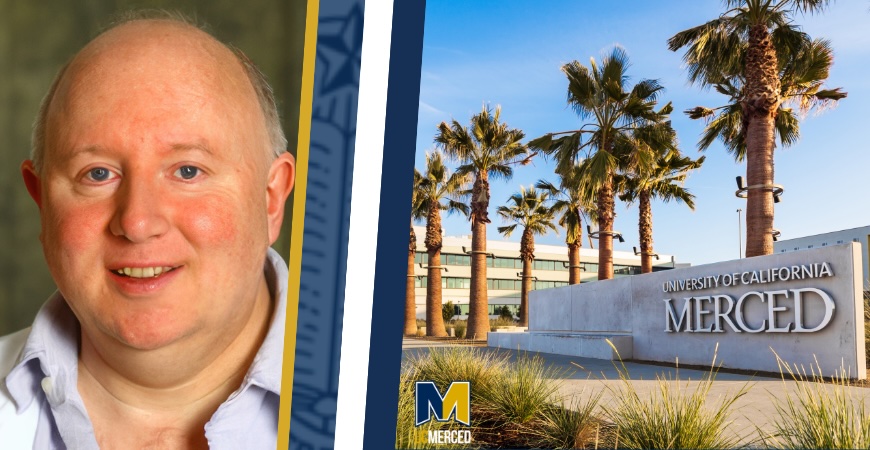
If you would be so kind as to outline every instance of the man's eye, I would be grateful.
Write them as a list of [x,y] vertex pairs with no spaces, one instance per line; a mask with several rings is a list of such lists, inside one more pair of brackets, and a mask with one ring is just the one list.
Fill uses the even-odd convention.
[[111,172],[107,169],[102,167],[97,167],[89,170],[88,175],[91,180],[100,182],[108,180],[111,176]]
[[188,180],[195,178],[199,173],[200,169],[196,167],[192,166],[182,166],[177,170],[176,175],[183,179]]

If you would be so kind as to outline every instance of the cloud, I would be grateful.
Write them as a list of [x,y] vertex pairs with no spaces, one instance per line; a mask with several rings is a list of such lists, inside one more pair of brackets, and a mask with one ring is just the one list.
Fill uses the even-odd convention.
[[445,112],[434,107],[425,102],[421,101],[419,103],[420,112],[425,113],[437,115],[445,115]]

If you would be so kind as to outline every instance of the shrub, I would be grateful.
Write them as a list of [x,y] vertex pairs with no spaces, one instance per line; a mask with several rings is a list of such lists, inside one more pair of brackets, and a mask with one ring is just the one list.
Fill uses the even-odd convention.
[[785,371],[796,382],[797,394],[787,393],[784,401],[776,399],[774,403],[779,416],[773,424],[776,434],[765,439],[777,447],[789,449],[818,448],[837,449],[866,448],[870,447],[870,417],[868,417],[863,398],[857,399],[849,395],[848,388],[849,383],[845,370],[841,369],[831,380],[831,386],[826,385],[820,366],[811,367],[809,376],[804,369],[792,368],[776,356],[785,381]]
[[442,305],[442,315],[444,323],[448,322],[452,319],[455,314],[456,309],[452,301],[448,301],[448,302]]
[[565,374],[545,366],[543,359],[537,355],[530,357],[522,353],[511,368],[500,376],[497,385],[491,386],[491,391],[487,392],[485,408],[498,416],[499,421],[518,423],[527,423],[538,415],[541,411],[553,398],[558,389],[558,384],[556,380]]
[[503,326],[516,326],[516,321],[512,319],[513,318],[509,319],[502,317],[494,319],[490,319],[490,331],[495,331],[496,327]]
[[513,321],[514,316],[513,315],[512,311],[510,309],[507,305],[503,305],[502,307],[496,309],[496,311],[499,316],[499,318],[505,319]]
[[577,400],[567,405],[563,402],[558,405],[547,405],[543,408],[539,424],[529,431],[534,436],[533,445],[540,448],[567,449],[586,448],[592,446],[598,447],[601,423],[594,417],[593,413],[599,402],[604,391],[599,391],[584,402]]
[[621,361],[617,368],[622,388],[609,388],[613,394],[613,403],[603,407],[605,415],[614,423],[619,448],[699,449],[735,447],[743,438],[730,431],[726,432],[729,422],[727,418],[734,403],[747,392],[749,385],[744,385],[736,394],[726,395],[709,409],[707,400],[717,372],[715,353],[712,369],[703,376],[692,390],[688,381],[681,386],[678,372],[674,379],[657,377],[658,394],[652,393],[649,398],[642,398],[630,380],[627,369]]
[[473,446],[491,448],[574,448],[595,444],[600,424],[592,414],[600,398],[600,393],[584,403],[576,402],[568,410],[563,402],[553,403],[559,383],[555,378],[565,374],[545,366],[542,358],[520,355],[515,363],[508,366],[509,358],[507,354],[466,347],[432,348],[427,352],[408,359],[402,369],[396,441],[397,448],[431,448],[427,442],[420,442],[425,430],[460,427],[451,423],[428,423],[420,427],[414,427],[414,381],[432,381],[442,390],[453,381],[466,380],[471,382],[471,403]]
[[501,355],[491,352],[480,351],[474,348],[466,347],[445,347],[443,348],[431,348],[428,353],[412,357],[408,361],[407,366],[414,369],[417,380],[432,380],[440,388],[448,385],[453,381],[470,381],[472,388],[472,399],[477,398],[489,391],[494,382],[502,377],[503,373],[506,369],[506,355]]
[[455,330],[455,337],[460,338],[464,338],[467,326],[467,322],[465,321],[456,321],[452,324]]

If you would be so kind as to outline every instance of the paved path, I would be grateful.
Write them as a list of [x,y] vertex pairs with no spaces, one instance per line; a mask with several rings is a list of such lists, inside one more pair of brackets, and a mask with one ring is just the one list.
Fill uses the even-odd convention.
[[[796,399],[797,383],[793,381],[783,381],[780,377],[754,376],[719,372],[708,394],[708,401],[716,402],[728,395],[734,395],[745,387],[749,391],[739,399],[732,408],[730,431],[743,438],[743,442],[750,442],[758,437],[757,429],[764,433],[774,432],[773,420],[778,417],[776,402],[785,405],[786,398],[789,393]],[[567,401],[577,397],[584,400],[603,389],[601,401],[604,405],[612,403],[613,392],[623,387],[617,370],[611,361],[534,352],[526,352],[530,355],[537,355],[544,359],[545,363],[567,374],[560,378],[559,394]],[[697,381],[705,375],[705,371],[629,362],[624,363],[632,385],[642,399],[660,391],[656,377],[674,380],[679,375],[680,389],[691,393],[698,385]],[[425,354],[430,347],[447,347],[456,345],[448,341],[430,342],[406,338],[403,342],[403,361],[414,355]],[[870,411],[870,388],[848,387],[847,391],[856,398],[862,398]],[[510,354],[510,359],[515,360],[519,351],[484,347],[482,351]],[[832,385],[822,384],[823,389],[833,389]]]

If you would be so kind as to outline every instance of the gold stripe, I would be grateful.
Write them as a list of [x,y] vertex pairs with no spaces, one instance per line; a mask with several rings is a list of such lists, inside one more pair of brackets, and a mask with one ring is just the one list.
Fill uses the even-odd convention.
[[281,391],[278,420],[277,450],[288,450],[289,440],[296,343],[300,280],[307,182],[315,64],[319,5],[319,0],[308,0],[306,11],[305,36],[303,55],[303,67],[300,102],[300,110],[296,160],[296,178],[292,216],[290,259],[288,263],[289,273],[284,348]]

